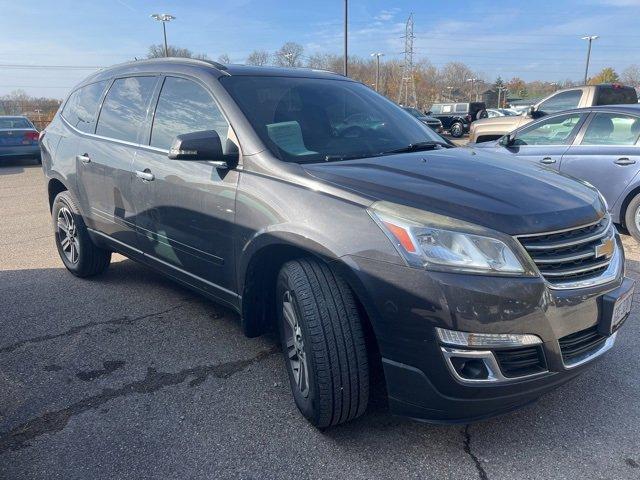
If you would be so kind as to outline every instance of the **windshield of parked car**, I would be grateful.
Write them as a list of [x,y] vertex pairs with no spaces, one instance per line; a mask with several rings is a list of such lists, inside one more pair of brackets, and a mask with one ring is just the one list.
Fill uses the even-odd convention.
[[309,163],[376,156],[398,151],[413,151],[431,144],[446,145],[429,127],[414,118],[400,107],[362,84],[337,78],[329,79],[266,76],[230,76],[221,78],[221,82],[239,106],[261,139],[274,155],[284,161],[299,163]]
[[417,109],[415,108],[409,107],[405,107],[403,108],[413,116],[417,118],[424,117],[425,115]]
[[33,128],[29,121],[27,119],[19,117],[7,117],[3,118],[0,118],[0,129],[26,129]]

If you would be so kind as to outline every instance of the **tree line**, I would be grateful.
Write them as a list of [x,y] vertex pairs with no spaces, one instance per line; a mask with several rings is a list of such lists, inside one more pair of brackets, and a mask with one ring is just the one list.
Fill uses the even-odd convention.
[[[430,63],[426,58],[415,63],[413,76],[415,80],[419,107],[426,108],[437,101],[449,101],[480,100],[483,92],[490,89],[496,91],[500,89],[502,95],[507,94],[509,98],[528,99],[540,98],[550,94],[559,89],[578,85],[582,83],[569,79],[554,81],[525,81],[517,76],[506,80],[499,77],[491,81],[484,73],[475,71],[462,62],[452,61],[439,68]],[[313,53],[307,56],[303,46],[295,42],[287,42],[274,52],[262,49],[253,50],[248,56],[237,63],[260,66],[306,67],[331,71],[338,73],[343,73],[343,56],[330,53]],[[375,85],[376,77],[376,62],[374,58],[363,58],[355,55],[348,58],[349,77],[368,85],[393,100],[397,100],[403,73],[403,61],[396,59],[381,59],[379,85]],[[620,82],[640,89],[640,65],[631,65],[619,75],[612,67],[606,67],[588,80],[589,84]],[[209,59],[205,54],[194,54],[189,50],[169,46],[170,55]],[[148,58],[164,56],[163,46],[159,45],[150,46]],[[233,62],[226,53],[216,59],[221,63],[227,64]]]

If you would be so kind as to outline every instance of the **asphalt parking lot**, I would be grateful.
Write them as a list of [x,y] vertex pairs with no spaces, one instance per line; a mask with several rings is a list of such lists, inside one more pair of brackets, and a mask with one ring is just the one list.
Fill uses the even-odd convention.
[[[87,281],[76,278],[65,271],[54,246],[42,171],[27,161],[0,168],[0,479],[241,478],[245,479],[338,478],[361,479],[391,478],[484,479],[640,479],[640,383],[640,311],[637,302],[612,351],[584,375],[521,411],[472,425],[435,426],[392,417],[377,399],[362,418],[321,434],[299,416],[289,392],[283,361],[272,338],[247,339],[241,335],[237,315],[118,255],[105,275]],[[628,275],[640,278],[640,247],[625,236]]]

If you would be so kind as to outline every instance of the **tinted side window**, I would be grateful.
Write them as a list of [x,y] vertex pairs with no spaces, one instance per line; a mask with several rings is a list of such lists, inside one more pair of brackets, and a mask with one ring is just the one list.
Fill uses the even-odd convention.
[[99,103],[107,83],[107,80],[89,85],[83,87],[75,91],[69,98],[62,112],[63,117],[72,125],[81,131],[93,134]]
[[638,102],[638,98],[634,88],[630,87],[615,86],[611,85],[612,86],[597,86],[597,96],[595,104],[600,105],[629,104],[634,104]]
[[156,81],[156,77],[129,77],[115,80],[106,97],[99,115],[96,134],[116,139],[132,142],[136,142],[139,129],[146,116],[147,107]]
[[539,105],[538,110],[547,113],[552,113],[577,107],[582,96],[583,91],[579,89],[559,93],[551,97]]
[[463,113],[467,112],[468,106],[467,108],[467,104],[456,104],[455,107],[455,112],[458,113]]
[[597,113],[591,121],[581,142],[582,145],[635,145],[640,134],[640,118],[630,116],[621,114],[609,113]]
[[433,114],[438,114],[442,113],[442,105],[433,105],[430,110]]
[[164,149],[169,149],[172,142],[176,135],[193,132],[208,130],[215,130],[220,137],[224,149],[228,133],[228,124],[209,93],[201,86],[191,81],[180,78],[167,77],[164,82],[157,105],[151,135],[151,146]]

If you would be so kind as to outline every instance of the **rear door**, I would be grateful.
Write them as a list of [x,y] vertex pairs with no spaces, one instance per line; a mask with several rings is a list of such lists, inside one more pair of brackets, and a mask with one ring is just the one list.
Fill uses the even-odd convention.
[[225,153],[238,152],[237,143],[228,123],[208,89],[194,79],[168,75],[164,80],[156,105],[147,148],[140,148],[135,156],[134,169],[138,176],[134,178],[133,193],[140,203],[137,221],[142,251],[169,269],[168,273],[188,278],[193,276],[205,281],[210,292],[225,299],[225,294],[235,290],[233,233],[235,214],[235,197],[239,171],[218,168],[210,162],[175,160],[168,159],[168,151],[176,135],[213,129],[219,134]]
[[61,114],[69,134],[62,139],[56,156],[59,163],[66,164],[64,170],[76,172],[76,190],[84,218],[90,228],[95,228],[96,226],[93,214],[93,207],[95,203],[95,187],[101,183],[97,169],[87,161],[92,139],[91,135],[95,133],[95,128],[98,110],[109,81],[105,80],[84,86],[72,93],[65,104]]
[[593,112],[574,145],[569,148],[562,158],[560,170],[562,172],[587,181],[599,189],[607,201],[610,207],[614,205],[627,186],[640,170],[640,147],[637,140],[640,135],[640,118],[632,115],[613,112]]
[[504,149],[513,155],[525,160],[546,166],[553,169],[558,170],[562,156],[573,141],[587,114],[579,112],[557,115],[543,119],[525,127],[515,133],[513,144]]
[[88,139],[82,139],[78,148],[79,170],[86,169],[91,178],[85,185],[90,201],[91,210],[97,229],[113,238],[130,246],[138,245],[135,227],[136,200],[131,193],[131,187],[133,176],[133,156],[141,137],[158,77],[154,76],[131,76],[115,79],[111,85],[102,104],[98,118],[96,129],[96,135]]

